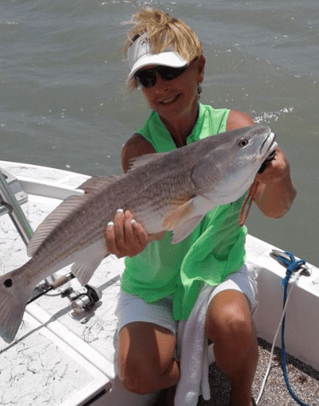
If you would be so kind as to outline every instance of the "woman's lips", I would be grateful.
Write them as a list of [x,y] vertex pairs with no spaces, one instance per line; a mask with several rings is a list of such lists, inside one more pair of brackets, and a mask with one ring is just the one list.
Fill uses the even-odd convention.
[[169,104],[175,101],[179,96],[180,95],[176,95],[176,96],[171,97],[164,100],[160,101],[160,103],[166,105],[164,104]]

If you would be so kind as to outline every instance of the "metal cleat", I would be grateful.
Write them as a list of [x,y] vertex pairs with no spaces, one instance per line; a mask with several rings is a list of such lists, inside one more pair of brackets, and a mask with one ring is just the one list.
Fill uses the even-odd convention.
[[[285,260],[290,263],[291,261],[290,255],[286,252],[273,249],[270,253],[269,255],[279,263],[287,269],[288,267],[280,258],[284,259]],[[298,268],[293,271],[295,272],[299,272],[300,270],[300,275],[305,276],[311,276],[311,272],[309,267],[305,264],[300,264]]]

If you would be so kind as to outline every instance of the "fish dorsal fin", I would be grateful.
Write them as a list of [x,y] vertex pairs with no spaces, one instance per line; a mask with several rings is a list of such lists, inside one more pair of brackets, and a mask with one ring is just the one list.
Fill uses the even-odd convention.
[[164,153],[155,153],[147,154],[134,158],[129,161],[129,168],[128,172],[135,170],[140,167],[145,165],[151,162],[153,162],[167,154],[167,152],[162,152]]
[[89,194],[91,195],[96,193],[110,184],[118,180],[121,176],[110,176],[106,177],[94,177],[89,179],[78,188],[84,190],[86,194],[81,196],[71,196],[66,199],[50,214],[44,220],[37,229],[28,246],[27,252],[29,256],[33,256],[36,251],[44,240],[58,224],[62,222],[70,213],[78,208],[85,200]]
[[61,222],[73,211],[79,206],[80,206],[87,197],[85,195],[79,196],[72,195],[63,201],[53,212],[49,214],[36,230],[28,246],[27,251],[28,256],[33,256],[36,251],[44,240],[57,225]]
[[187,217],[187,218],[191,217],[194,210],[193,202],[194,198],[187,194],[183,194],[176,198],[171,201],[170,204],[171,207],[169,212],[162,224],[163,229],[170,231],[174,229],[181,222]]
[[122,176],[120,174],[119,176],[95,177],[93,177],[89,179],[80,186],[77,188],[84,190],[86,194],[91,193],[96,193],[100,191],[102,187],[106,187],[109,184],[111,184],[116,181]]

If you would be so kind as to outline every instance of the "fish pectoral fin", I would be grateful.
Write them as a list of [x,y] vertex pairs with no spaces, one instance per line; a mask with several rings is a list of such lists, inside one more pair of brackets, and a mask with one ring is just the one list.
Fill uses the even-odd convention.
[[84,249],[78,253],[76,259],[75,263],[71,266],[71,271],[82,285],[86,285],[91,278],[93,274],[107,254],[105,241],[106,240],[102,239],[95,242]]
[[167,231],[162,231],[162,232],[151,234],[148,235],[148,243],[153,241],[157,241],[162,239],[164,236],[166,232]]
[[191,218],[183,223],[179,224],[173,231],[173,237],[171,243],[174,244],[178,243],[183,240],[192,232],[202,219],[203,219],[204,215],[199,215],[192,218]]
[[0,336],[8,343],[12,342],[16,335],[22,320],[27,302],[32,293],[32,289],[27,289],[27,287],[21,290],[16,288],[14,278],[12,278],[7,274],[0,277]]
[[[172,244],[175,244],[181,241],[188,236],[202,219],[208,211],[212,209],[215,205],[208,195],[202,194],[204,195],[196,195],[188,198],[189,200],[179,206],[175,204],[165,219],[162,224],[163,229],[173,231],[174,237],[173,235]],[[184,195],[179,198],[180,201],[188,197]]]
[[172,200],[170,204],[171,208],[168,214],[164,220],[162,224],[162,228],[166,230],[171,231],[176,228],[178,224],[185,221],[186,218],[192,217],[195,210],[194,203],[195,197],[191,197],[185,194],[178,197]]

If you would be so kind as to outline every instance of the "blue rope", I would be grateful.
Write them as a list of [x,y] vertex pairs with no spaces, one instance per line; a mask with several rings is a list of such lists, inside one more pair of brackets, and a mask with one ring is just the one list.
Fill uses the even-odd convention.
[[[283,306],[285,306],[287,298],[287,292],[290,279],[294,271],[298,269],[300,266],[305,264],[305,261],[303,260],[296,261],[292,253],[286,251],[285,254],[289,255],[290,261],[280,255],[278,258],[287,268],[286,275],[282,282],[283,287],[284,285],[284,293]],[[285,345],[284,337],[285,329],[285,315],[283,318],[281,332],[282,356],[282,365],[283,373],[286,385],[288,390],[290,394],[297,403],[302,406],[311,406],[302,402],[293,391],[289,383],[287,372],[286,352]]]

